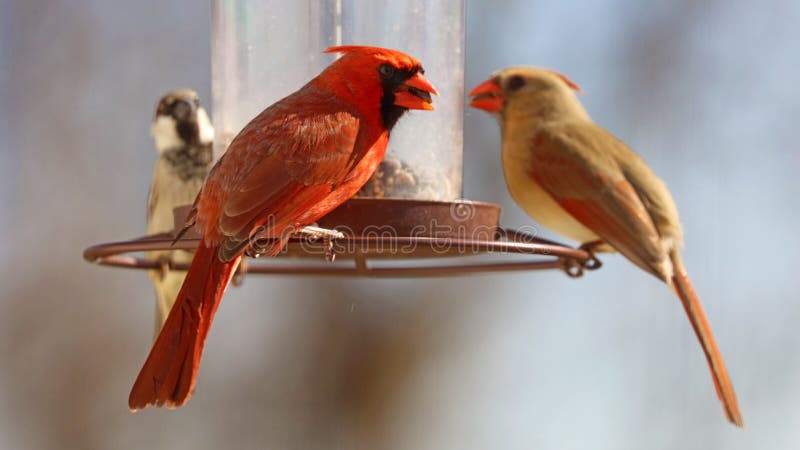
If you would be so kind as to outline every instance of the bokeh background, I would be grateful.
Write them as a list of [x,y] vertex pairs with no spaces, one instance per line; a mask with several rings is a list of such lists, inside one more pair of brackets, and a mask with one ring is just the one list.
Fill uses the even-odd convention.
[[[597,0],[589,3],[467,0],[467,87],[476,84],[497,68],[514,64],[540,64],[566,73],[584,88],[582,100],[595,119],[638,150],[669,185],[682,213],[686,234],[685,260],[706,307],[736,387],[747,427],[739,431],[725,422],[702,355],[680,307],[667,288],[617,256],[604,257],[604,269],[574,281],[557,272],[477,276],[453,279],[375,281],[354,279],[249,278],[243,287],[229,291],[211,333],[195,397],[180,411],[150,410],[131,415],[126,408],[127,393],[151,343],[153,294],[145,273],[97,267],[82,262],[81,249],[92,243],[142,235],[144,207],[155,152],[147,132],[155,102],[168,89],[191,85],[210,103],[210,6],[202,1],[136,1],[0,0],[0,432],[0,449],[192,448],[361,449],[796,449],[800,443],[800,277],[796,275],[800,152],[798,148],[800,3],[793,1],[758,2]],[[530,224],[506,194],[499,163],[497,126],[487,115],[470,111],[465,114],[465,198],[501,202],[507,226]]]

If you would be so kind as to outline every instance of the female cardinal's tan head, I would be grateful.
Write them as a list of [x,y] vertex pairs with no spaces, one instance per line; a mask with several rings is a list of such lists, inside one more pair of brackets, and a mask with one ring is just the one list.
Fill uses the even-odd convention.
[[524,115],[541,120],[556,120],[568,116],[574,118],[576,114],[587,119],[588,116],[575,95],[580,89],[577,85],[565,76],[551,70],[526,66],[505,68],[496,72],[487,80],[478,85],[470,91],[471,100],[470,106],[486,111],[496,116],[501,120],[508,119],[508,116]]
[[339,46],[326,49],[324,53],[343,53],[342,57],[333,63],[314,80],[358,108],[368,118],[379,118],[387,130],[391,129],[403,113],[410,109],[433,110],[431,95],[438,96],[438,92],[424,76],[424,70],[420,62],[407,54],[394,50],[376,47],[360,46]]

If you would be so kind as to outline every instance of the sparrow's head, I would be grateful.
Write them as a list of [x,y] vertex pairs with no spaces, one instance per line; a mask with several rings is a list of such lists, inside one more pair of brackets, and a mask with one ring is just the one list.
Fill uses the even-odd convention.
[[156,149],[160,152],[183,147],[210,144],[214,137],[214,131],[206,111],[200,106],[199,97],[195,91],[188,89],[179,89],[168,93],[161,98],[156,108],[155,116],[151,126],[151,134],[156,142]]
[[341,46],[328,48],[325,53],[343,53],[342,57],[325,69],[316,80],[333,91],[339,96],[352,102],[365,114],[379,114],[385,129],[390,130],[403,113],[410,109],[433,110],[431,95],[438,96],[438,92],[424,76],[424,70],[420,62],[405,53],[389,49],[363,46]]
[[481,83],[472,89],[469,94],[472,98],[470,106],[483,110],[501,119],[509,113],[520,112],[535,116],[539,118],[555,118],[558,114],[579,112],[584,115],[586,114],[575,95],[580,89],[577,85],[565,76],[551,70],[526,66],[502,69],[493,73],[489,79]]

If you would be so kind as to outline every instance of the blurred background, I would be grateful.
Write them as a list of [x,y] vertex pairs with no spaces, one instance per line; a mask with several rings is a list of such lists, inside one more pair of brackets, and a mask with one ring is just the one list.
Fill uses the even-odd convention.
[[[89,244],[143,235],[145,202],[155,151],[148,132],[156,100],[167,90],[193,86],[210,106],[210,7],[206,2],[149,0],[136,2],[0,0],[0,233],[0,449],[239,448],[302,449],[535,449],[796,449],[800,440],[800,300],[796,265],[800,153],[798,149],[800,2],[764,2],[598,0],[578,6],[542,1],[467,1],[467,89],[505,65],[533,64],[558,69],[583,87],[582,101],[595,119],[639,151],[669,186],[680,209],[687,239],[684,259],[707,310],[735,385],[747,428],[741,431],[726,423],[701,352],[682,310],[667,288],[617,256],[605,256],[603,269],[574,281],[557,272],[475,276],[454,279],[384,280],[249,277],[243,287],[230,290],[217,315],[194,398],[183,409],[127,412],[128,391],[152,342],[153,290],[144,272],[95,267],[82,261],[81,252]],[[506,193],[499,160],[499,133],[493,120],[478,111],[465,112],[464,197],[501,203],[506,226],[530,224]]]

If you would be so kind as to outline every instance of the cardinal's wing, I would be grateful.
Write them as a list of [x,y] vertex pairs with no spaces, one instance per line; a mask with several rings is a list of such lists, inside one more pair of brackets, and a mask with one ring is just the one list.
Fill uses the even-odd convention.
[[[230,259],[255,237],[281,238],[286,228],[305,225],[296,223],[300,216],[328,196],[338,183],[342,182],[363,156],[357,144],[360,134],[360,120],[357,112],[351,107],[330,94],[307,88],[290,96],[267,109],[243,129],[230,145],[220,163],[209,177],[198,206],[203,213],[198,215],[198,220],[213,221],[203,224],[207,240],[221,242],[220,257],[224,260]],[[218,229],[217,237],[208,231]]]
[[538,129],[531,142],[532,161],[528,173],[538,183],[572,216],[640,267],[664,280],[668,257],[657,229],[652,218],[636,190],[626,177],[618,162],[619,152],[628,152],[639,158],[620,141],[600,127],[592,123],[581,122],[542,126]]

